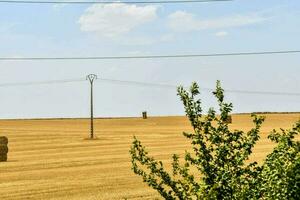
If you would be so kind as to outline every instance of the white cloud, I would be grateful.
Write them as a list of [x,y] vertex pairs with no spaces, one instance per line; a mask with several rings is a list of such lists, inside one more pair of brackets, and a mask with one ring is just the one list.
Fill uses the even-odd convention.
[[113,41],[119,43],[117,44],[126,45],[131,45],[138,46],[151,45],[157,42],[157,41],[154,37],[142,36],[136,36],[132,37],[124,36],[120,36],[113,38]]
[[63,9],[63,8],[67,6],[67,4],[63,4],[59,3],[61,4],[54,4],[52,7],[54,11],[59,11]]
[[168,16],[168,23],[169,27],[175,31],[181,32],[200,31],[198,30],[216,29],[227,28],[238,27],[256,24],[260,23],[266,20],[267,18],[258,15],[254,13],[253,14],[243,15],[238,15],[230,16],[214,19],[200,19],[195,15],[194,14],[183,11],[176,11]]
[[224,31],[220,31],[216,33],[215,32],[215,36],[220,37],[224,37],[228,35],[228,32]]
[[162,35],[160,38],[160,42],[170,42],[175,40],[175,36],[172,34],[164,34],[166,35]]
[[139,26],[152,21],[156,19],[157,15],[157,7],[148,5],[146,6],[140,6],[118,3],[119,4],[94,5],[88,8],[78,21],[80,25],[80,29],[85,32],[94,32],[97,36],[102,37],[116,37],[127,33],[131,31]]
[[15,23],[1,22],[0,23],[0,33],[8,32],[14,28],[17,24]]

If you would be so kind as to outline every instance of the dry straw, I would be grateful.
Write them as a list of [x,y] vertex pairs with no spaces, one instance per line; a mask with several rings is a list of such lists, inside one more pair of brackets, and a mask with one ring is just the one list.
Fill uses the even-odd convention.
[[0,153],[0,162],[4,162],[7,161],[7,155],[6,154],[2,155]]
[[4,144],[7,145],[8,143],[8,138],[4,136],[0,136],[0,144]]
[[8,138],[4,136],[0,136],[0,162],[4,162],[7,161],[8,145],[7,147],[8,142]]
[[8,146],[6,145],[0,144],[0,155],[7,154],[8,152]]

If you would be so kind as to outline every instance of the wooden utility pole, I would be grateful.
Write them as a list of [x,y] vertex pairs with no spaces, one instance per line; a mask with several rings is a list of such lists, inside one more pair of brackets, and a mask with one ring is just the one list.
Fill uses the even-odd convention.
[[94,121],[93,110],[93,86],[94,80],[98,79],[97,78],[97,75],[93,74],[89,74],[86,79],[89,80],[90,84],[90,116],[91,114],[90,119],[90,138],[93,139],[94,137],[94,126],[93,119]]

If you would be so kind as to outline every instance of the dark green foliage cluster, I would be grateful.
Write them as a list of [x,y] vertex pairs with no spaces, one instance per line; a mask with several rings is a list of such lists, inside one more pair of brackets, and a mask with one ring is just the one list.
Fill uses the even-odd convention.
[[253,187],[252,195],[253,199],[279,199],[277,200],[286,199],[300,199],[300,141],[293,141],[295,135],[299,134],[300,130],[300,121],[290,130],[285,130],[281,129],[281,133],[274,130],[269,136],[269,139],[277,144],[272,153],[268,155],[262,167],[262,170],[256,182],[257,188]]
[[197,199],[299,199],[300,171],[300,147],[299,142],[293,141],[294,136],[300,132],[300,122],[291,130],[285,131],[283,129],[281,134],[275,131],[268,137],[278,144],[272,153],[268,155],[264,164],[260,167],[256,162],[250,163],[246,162],[250,155],[255,144],[259,139],[260,128],[265,118],[253,115],[254,128],[247,132],[239,130],[229,130],[227,119],[233,107],[231,103],[224,102],[224,92],[218,80],[214,94],[218,101],[219,107],[219,114],[211,107],[207,114],[203,116],[200,99],[195,99],[199,93],[199,88],[197,84],[193,83],[188,92],[181,87],[178,88],[178,93],[184,106],[186,114],[193,128],[193,133],[184,133],[184,136],[191,141],[193,152],[186,152],[182,163],[178,155],[173,155],[173,163],[172,161],[173,174],[166,171],[162,162],[157,161],[152,157],[150,157],[141,142],[135,138],[130,151],[132,159],[132,168],[135,174],[142,176],[144,181],[151,187],[159,192],[161,196],[167,199],[183,199],[181,200]]

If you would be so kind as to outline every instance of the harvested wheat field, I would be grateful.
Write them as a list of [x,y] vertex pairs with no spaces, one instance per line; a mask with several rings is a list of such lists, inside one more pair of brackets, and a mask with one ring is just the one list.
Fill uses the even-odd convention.
[[[145,185],[140,177],[134,175],[131,168],[129,149],[134,134],[148,147],[150,154],[168,164],[173,153],[183,154],[185,149],[189,149],[188,141],[182,136],[182,132],[191,130],[186,117],[154,117],[146,120],[135,118],[113,119],[95,119],[95,127],[98,140],[83,140],[89,135],[89,121],[76,119],[68,120],[0,120],[0,134],[9,137],[9,147],[8,162],[0,163],[0,199],[74,199],[78,200],[87,199],[152,199],[159,198],[156,193]],[[266,154],[271,151],[273,146],[266,138],[268,132],[275,128],[289,128],[299,118],[300,114],[268,114],[266,121],[263,125],[261,139],[255,149],[255,153],[251,159],[261,161]],[[249,130],[252,126],[250,115],[233,115],[233,122],[230,126],[234,129]]]

